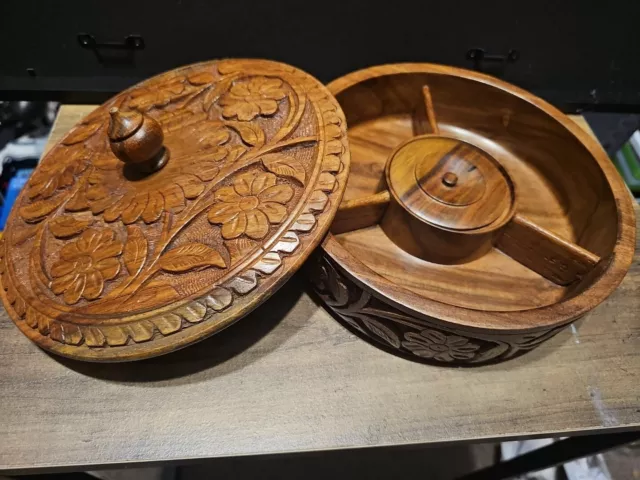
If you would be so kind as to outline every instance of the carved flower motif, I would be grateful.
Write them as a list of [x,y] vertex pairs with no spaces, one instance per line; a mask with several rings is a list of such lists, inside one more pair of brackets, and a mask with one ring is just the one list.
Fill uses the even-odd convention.
[[63,299],[68,304],[76,304],[82,296],[89,301],[98,298],[102,292],[105,280],[113,279],[119,273],[120,263],[116,257],[123,252],[123,243],[114,239],[114,231],[107,229],[88,229],[78,239],[65,245],[60,252],[60,259],[51,267],[51,275],[53,279],[50,284],[51,290],[57,295],[64,292]]
[[276,185],[277,177],[271,173],[250,173],[239,176],[234,182],[233,186],[221,187],[215,194],[216,202],[209,211],[208,218],[211,223],[222,225],[221,233],[224,239],[234,239],[244,234],[253,239],[263,239],[269,231],[269,224],[280,224],[288,214],[285,205],[293,196],[292,186],[285,184]]
[[89,156],[88,152],[84,147],[78,148],[73,148],[70,152],[70,158],[63,158],[64,153],[57,158],[58,161],[49,161],[39,166],[29,179],[28,188],[28,195],[30,199],[39,198],[50,198],[57,190],[71,186],[76,181],[75,177],[81,173],[87,168]]
[[284,98],[287,95],[282,87],[282,80],[273,78],[261,77],[253,77],[249,81],[240,83],[235,83],[227,94],[224,95],[220,101],[220,105],[223,107],[222,114],[225,118],[231,118],[236,117],[241,121],[250,121],[260,114],[266,116],[273,115],[278,109],[278,101]]
[[468,360],[474,357],[479,346],[471,343],[465,338],[453,335],[448,336],[440,332],[433,330],[425,329],[419,333],[406,333],[402,345],[416,355],[424,358],[447,362],[451,362],[455,360]]
[[[105,221],[112,222],[121,219],[124,224],[132,224],[141,218],[146,223],[152,223],[158,220],[163,212],[178,212],[185,208],[186,200],[197,198],[205,189],[205,182],[211,181],[219,172],[218,162],[225,158],[228,152],[224,145],[229,139],[229,132],[225,129],[217,129],[199,137],[198,144],[200,154],[170,159],[162,169],[150,175],[138,175],[134,172],[124,171],[126,165],[113,156],[106,156],[93,162],[95,169],[88,178],[88,189],[78,194],[84,198],[74,199],[67,205],[67,210],[75,211],[90,208],[94,214],[102,213]],[[122,186],[116,191],[107,187],[110,185]]]

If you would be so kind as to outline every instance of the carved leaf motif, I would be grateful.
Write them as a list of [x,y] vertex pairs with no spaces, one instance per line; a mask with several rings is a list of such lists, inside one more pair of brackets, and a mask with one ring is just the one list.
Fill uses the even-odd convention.
[[132,276],[136,275],[142,267],[147,256],[148,247],[148,243],[146,238],[140,227],[136,226],[128,226],[127,231],[128,232],[127,239],[124,249],[124,262],[128,272]]
[[30,204],[24,206],[20,208],[20,214],[25,221],[29,223],[36,223],[42,220],[55,209],[59,207],[63,200],[63,196],[59,196],[43,200],[39,200]]
[[368,329],[378,337],[382,339],[387,343],[396,348],[400,348],[401,342],[398,336],[388,327],[384,325],[380,322],[371,318],[361,317],[361,319]]
[[326,272],[326,280],[328,289],[332,297],[333,297],[334,305],[338,307],[346,306],[349,301],[349,290],[333,266],[327,263],[324,267]]
[[[97,312],[95,324],[82,321],[75,325],[71,317],[60,319],[33,312],[27,315],[28,306],[17,296],[9,309],[25,312],[21,327],[26,328],[27,316],[33,328],[57,342],[82,346],[81,350],[127,350],[135,342],[148,342],[204,321],[215,311],[227,309],[243,295],[253,293],[264,277],[279,274],[292,259],[286,255],[299,251],[318,221],[312,215],[329,205],[329,196],[315,186],[298,200],[297,207],[290,204],[296,190],[290,188],[295,180],[305,185],[314,169],[314,182],[319,172],[313,152],[301,152],[320,139],[333,140],[340,131],[336,127],[324,130],[326,122],[309,114],[309,97],[318,98],[329,96],[316,81],[298,79],[303,74],[287,70],[252,71],[243,65],[238,71],[220,78],[213,67],[180,69],[179,74],[164,75],[111,103],[126,108],[134,107],[144,111],[155,109],[152,114],[161,123],[166,135],[178,127],[186,150],[205,154],[196,142],[205,138],[193,132],[187,139],[187,133],[201,123],[213,124],[227,134],[216,142],[207,137],[207,158],[178,162],[161,171],[162,181],[137,183],[132,190],[120,189],[107,196],[103,187],[112,183],[91,180],[121,177],[121,165],[96,137],[104,134],[106,117],[103,109],[70,133],[63,143],[79,142],[71,148],[61,147],[63,152],[71,152],[86,143],[92,152],[85,175],[65,175],[75,181],[55,191],[46,201],[30,205],[32,200],[45,200],[45,195],[26,197],[22,205],[30,240],[35,232],[44,233],[43,243],[57,238],[81,239],[96,227],[114,230],[115,238],[99,250],[78,248],[88,255],[68,260],[55,270],[89,268],[80,297],[91,300],[100,295],[106,281],[120,277],[115,289],[107,288],[105,294],[115,292],[112,298],[100,298],[97,306],[79,304],[90,318]],[[254,224],[265,225],[277,238],[249,265],[242,265],[223,286],[186,306],[177,291],[168,284],[163,291],[166,275],[155,276],[160,272],[193,272],[202,268],[224,268],[231,264],[229,247],[205,240],[192,221],[210,207],[220,186],[229,187],[233,173],[256,172],[271,178],[251,183],[250,193],[240,194],[242,210],[247,217],[245,232],[235,239],[238,246],[251,241],[254,254],[263,242],[248,239],[266,236]],[[233,101],[249,103],[258,108],[256,124],[245,118],[247,114],[223,115],[223,97],[231,97]],[[125,323],[111,321],[112,313],[155,310],[157,304],[163,308],[153,314],[154,318],[129,320]],[[57,259],[62,242],[56,241],[42,250],[53,257],[44,261],[43,275],[50,277],[51,262]],[[123,277],[122,266],[133,276],[141,275],[129,290],[122,291],[132,283]],[[264,158],[271,168],[263,166],[261,151],[280,152]],[[174,159],[197,157],[182,156],[181,146],[173,149]],[[267,75],[253,86],[247,79],[260,74]],[[182,306],[168,311],[166,305],[175,301]],[[105,281],[99,282],[92,275],[96,269]],[[4,298],[12,298],[19,290],[11,289]],[[300,153],[303,161],[286,158]],[[259,205],[248,212],[256,197]],[[275,112],[286,104],[287,108],[274,117]],[[283,150],[296,144],[295,152]],[[17,235],[12,234],[9,241],[16,242]],[[206,185],[207,197],[201,195]],[[192,228],[185,236],[179,233]],[[252,95],[244,95],[243,87]]]
[[142,111],[146,111],[169,104],[183,98],[195,89],[190,85],[185,85],[184,81],[184,77],[179,77],[169,81],[161,86],[148,86],[132,91],[129,103],[129,107]]
[[50,230],[56,238],[70,238],[82,232],[91,224],[91,220],[83,219],[77,219],[72,216],[68,215],[58,217],[51,221],[49,225]]
[[198,72],[188,75],[187,78],[190,83],[197,86],[206,84],[214,82],[214,77],[212,73],[204,71],[205,72]]
[[247,150],[246,148],[240,145],[233,146],[235,147],[230,148],[226,159],[225,162],[230,163],[232,163],[236,161],[240,156],[244,154]]
[[262,156],[262,163],[267,170],[280,176],[294,178],[304,186],[306,177],[306,173],[301,162],[295,158],[287,156],[281,153],[275,153]]
[[27,226],[17,231],[14,230],[13,238],[12,238],[14,246],[18,245],[22,243],[28,239],[34,236],[38,229],[38,225],[33,225],[31,226]]
[[356,320],[346,315],[341,315],[340,318],[341,318],[351,326],[366,335],[367,333],[360,325]]
[[262,147],[265,142],[265,135],[262,129],[256,124],[245,122],[226,122],[226,125],[236,131],[247,145],[257,147]]
[[230,254],[231,258],[235,260],[240,259],[244,257],[250,252],[256,248],[255,242],[245,237],[242,237],[235,240],[227,242],[225,244]]
[[68,146],[76,144],[86,140],[98,131],[102,124],[99,121],[94,123],[82,124],[77,126],[61,143],[64,145]]
[[83,186],[70,198],[65,205],[65,210],[69,211],[74,212],[85,210],[89,208],[88,202],[86,198],[86,187]]
[[222,80],[209,89],[205,95],[203,101],[203,109],[208,112],[212,106],[219,97],[229,89],[235,77],[231,76]]
[[198,243],[189,243],[191,244],[182,245],[169,251],[161,257],[156,266],[157,269],[161,269],[171,273],[184,272],[198,268],[204,268],[212,266],[222,268],[226,267],[225,261],[217,251],[206,245]]

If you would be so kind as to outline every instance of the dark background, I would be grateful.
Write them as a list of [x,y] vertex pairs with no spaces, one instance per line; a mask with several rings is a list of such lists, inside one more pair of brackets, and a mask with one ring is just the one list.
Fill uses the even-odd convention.
[[[224,57],[251,57],[275,59],[300,67],[325,82],[363,67],[392,62],[433,62],[485,70],[529,90],[568,111],[587,110],[640,111],[640,65],[638,51],[640,44],[640,2],[634,0],[584,1],[543,0],[533,1],[432,1],[398,0],[377,2],[325,0],[305,1],[225,0],[109,0],[70,0],[64,1],[0,0],[0,99],[42,99],[70,102],[100,101],[130,85],[153,74],[193,62]],[[101,48],[96,51],[82,47],[77,38],[80,33],[92,34],[97,42],[122,42],[127,35],[140,35],[146,46],[140,50]],[[483,48],[490,54],[505,55],[512,49],[520,56],[516,62],[483,62],[478,66],[466,56],[471,48]]]

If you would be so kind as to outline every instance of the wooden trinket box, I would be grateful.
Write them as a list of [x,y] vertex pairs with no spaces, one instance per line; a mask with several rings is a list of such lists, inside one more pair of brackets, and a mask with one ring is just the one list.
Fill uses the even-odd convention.
[[285,283],[322,241],[306,268],[320,297],[353,331],[402,356],[447,365],[470,365],[506,359],[532,348],[599,304],[616,288],[630,266],[636,240],[631,197],[601,148],[562,113],[530,94],[496,79],[464,70],[425,64],[375,67],[339,78],[327,87],[295,67],[263,60],[221,60],[192,65],[161,74],[118,94],[86,117],[47,153],[16,202],[0,247],[1,297],[10,316],[23,333],[47,351],[80,360],[109,362],[135,360],[171,352],[215,333],[241,319]]

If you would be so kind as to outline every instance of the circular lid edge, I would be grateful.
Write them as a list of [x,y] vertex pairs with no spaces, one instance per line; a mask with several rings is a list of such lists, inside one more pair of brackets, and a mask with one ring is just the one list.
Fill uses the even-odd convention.
[[[315,183],[305,190],[308,194],[295,213],[258,257],[222,285],[215,285],[205,296],[189,298],[160,309],[153,318],[143,315],[133,315],[125,325],[85,325],[72,322],[62,316],[44,316],[19,293],[7,269],[6,258],[10,248],[7,236],[2,242],[1,250],[2,279],[2,298],[12,318],[24,333],[41,346],[56,353],[77,359],[95,361],[114,361],[135,360],[169,352],[205,337],[232,323],[246,314],[279,288],[302,263],[328,230],[343,193],[349,169],[349,154],[344,116],[336,100],[321,83],[294,67],[268,61],[256,61],[283,76],[290,75],[299,82],[299,91],[306,101],[313,104],[324,129],[321,135],[317,174],[313,178]],[[127,90],[108,102],[103,107],[111,106],[119,97],[163,76],[174,77],[181,72],[198,66],[215,64],[227,74],[254,72],[256,65],[254,60],[226,60],[218,62],[207,62],[188,66],[160,75]],[[101,129],[91,122],[96,119],[95,110],[61,140],[60,145],[75,145],[83,142]],[[253,296],[249,293],[260,287],[264,295]],[[11,217],[18,215],[15,208]]]

